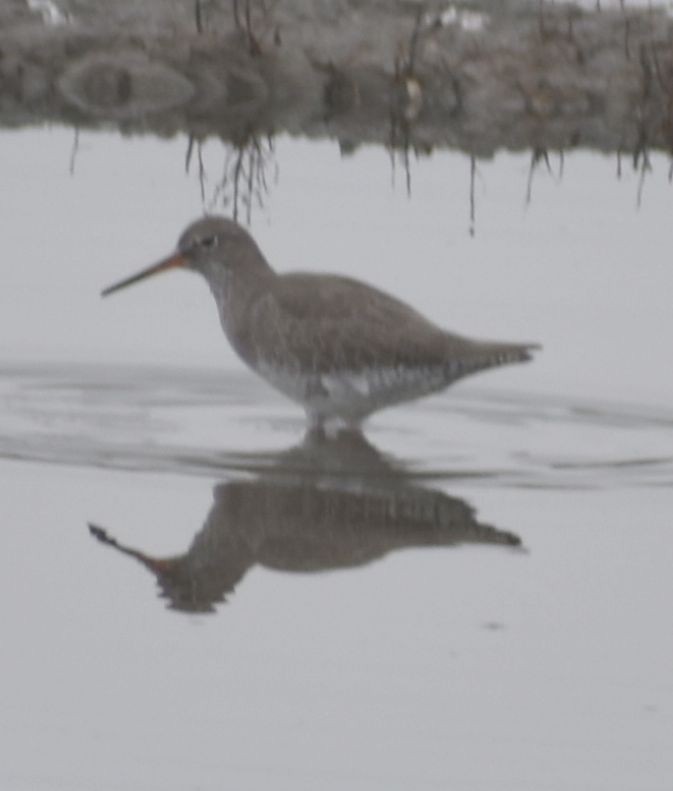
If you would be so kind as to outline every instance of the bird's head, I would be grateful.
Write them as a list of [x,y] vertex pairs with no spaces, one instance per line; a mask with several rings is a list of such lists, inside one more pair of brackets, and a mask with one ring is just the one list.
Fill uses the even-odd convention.
[[106,288],[101,292],[104,297],[156,274],[176,268],[190,269],[201,273],[209,280],[225,276],[228,270],[262,263],[268,267],[250,234],[233,220],[219,216],[207,216],[192,223],[183,231],[174,252],[157,263],[140,271],[133,275]]

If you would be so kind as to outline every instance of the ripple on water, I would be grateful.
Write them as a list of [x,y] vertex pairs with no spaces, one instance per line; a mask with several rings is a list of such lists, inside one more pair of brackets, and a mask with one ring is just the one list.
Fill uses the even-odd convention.
[[[247,372],[75,365],[7,366],[0,371],[0,458],[97,467],[213,476],[237,472],[257,472],[282,469],[291,474],[316,474],[316,459],[292,453],[293,448],[305,446],[303,414]],[[673,412],[646,406],[588,402],[499,391],[462,385],[442,395],[379,414],[367,425],[367,438],[407,478],[463,481],[471,485],[584,489],[615,486],[665,486],[673,483]],[[330,470],[320,469],[321,475],[382,475],[366,458],[347,456],[329,459]]]

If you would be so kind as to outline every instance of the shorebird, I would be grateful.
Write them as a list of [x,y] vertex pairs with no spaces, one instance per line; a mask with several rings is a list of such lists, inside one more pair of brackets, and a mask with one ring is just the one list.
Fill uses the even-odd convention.
[[304,407],[310,427],[319,427],[332,418],[355,428],[374,411],[442,390],[460,378],[497,365],[528,361],[537,345],[478,341],[447,332],[398,299],[360,281],[341,276],[299,272],[279,274],[272,269],[249,232],[232,220],[218,216],[209,216],[191,223],[180,236],[176,250],[163,260],[101,291],[103,297],[158,273],[177,268],[191,269],[204,276],[213,294],[224,333],[242,360],[276,389]]

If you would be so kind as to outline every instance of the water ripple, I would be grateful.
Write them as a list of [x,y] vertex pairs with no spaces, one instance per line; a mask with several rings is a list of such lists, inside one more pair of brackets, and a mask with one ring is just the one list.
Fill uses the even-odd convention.
[[[0,371],[0,459],[217,477],[232,473],[257,473],[279,468],[279,459],[287,473],[306,475],[316,472],[305,457],[287,453],[302,440],[304,422],[301,412],[246,372],[97,366],[96,365],[4,366]],[[616,486],[669,486],[673,481],[673,411],[638,405],[583,403],[557,398],[515,394],[461,386],[445,394],[378,415],[367,427],[367,436],[408,479],[466,482],[470,485],[583,489]],[[320,473],[345,476],[381,474],[354,459],[332,459],[333,467]]]

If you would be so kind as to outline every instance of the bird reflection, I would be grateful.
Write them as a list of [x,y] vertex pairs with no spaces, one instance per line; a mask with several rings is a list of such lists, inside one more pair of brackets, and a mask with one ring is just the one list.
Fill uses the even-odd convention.
[[344,432],[330,438],[319,432],[309,432],[300,445],[275,455],[254,479],[231,479],[214,486],[212,505],[203,525],[184,554],[161,559],[117,542],[104,528],[90,523],[90,531],[101,543],[139,561],[156,576],[161,596],[167,599],[170,608],[185,612],[213,612],[216,604],[224,602],[251,568],[257,565],[289,572],[315,572],[364,566],[397,549],[416,547],[446,547],[469,543],[492,544],[513,547],[521,544],[519,537],[477,521],[474,511],[465,501],[419,484],[417,477],[381,453],[359,433]]

